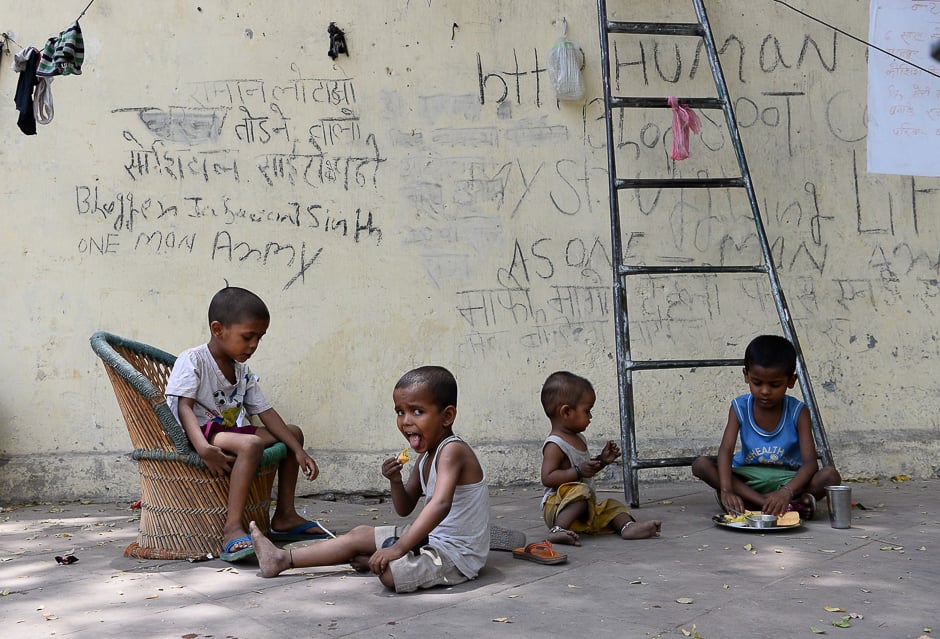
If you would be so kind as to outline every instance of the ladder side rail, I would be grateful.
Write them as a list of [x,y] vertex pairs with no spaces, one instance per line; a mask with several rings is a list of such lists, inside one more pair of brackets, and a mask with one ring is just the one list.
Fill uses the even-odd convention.
[[617,180],[613,123],[609,42],[606,0],[597,0],[600,42],[602,80],[605,108],[606,141],[607,145],[611,233],[611,253],[614,265],[612,293],[617,357],[616,361],[618,380],[618,403],[621,433],[621,448],[624,453],[623,476],[625,499],[634,507],[638,507],[638,474],[630,462],[636,455],[636,444],[634,427],[632,372],[621,363],[631,361],[629,326],[623,279],[617,272],[623,259],[619,202],[619,192],[616,186]]
[[810,415],[813,426],[813,432],[817,450],[817,455],[822,461],[824,466],[834,465],[831,450],[826,432],[824,428],[813,388],[810,382],[809,376],[805,369],[805,364],[795,333],[791,339],[797,351],[797,368],[798,378]]
[[817,451],[827,465],[832,463],[831,452],[813,389],[806,370],[801,348],[792,321],[772,255],[749,170],[735,115],[731,103],[730,96],[719,59],[713,33],[709,24],[703,0],[693,0],[697,16],[703,27],[703,37],[706,41],[705,48],[719,96],[725,103],[724,112],[729,133],[745,184],[746,194],[752,209],[756,230],[771,286],[772,295],[784,333],[794,346],[797,354],[797,372],[800,385],[812,421],[814,436],[821,450]]

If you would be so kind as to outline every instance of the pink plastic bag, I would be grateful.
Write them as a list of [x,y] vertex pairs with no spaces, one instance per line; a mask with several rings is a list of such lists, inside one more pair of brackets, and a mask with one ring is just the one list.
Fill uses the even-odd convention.
[[676,97],[668,97],[668,103],[672,107],[673,115],[672,131],[673,135],[673,148],[669,158],[673,160],[683,160],[689,157],[689,130],[699,134],[701,127],[700,120],[695,112],[690,109],[680,105]]

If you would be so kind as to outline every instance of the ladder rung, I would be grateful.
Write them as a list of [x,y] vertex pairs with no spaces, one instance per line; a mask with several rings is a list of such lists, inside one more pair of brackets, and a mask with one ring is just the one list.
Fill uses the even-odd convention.
[[[671,108],[666,97],[637,97],[611,96],[611,108]],[[688,98],[679,98],[679,102],[682,106],[701,109],[722,109],[724,105],[724,101],[718,98],[704,97],[692,97]]]
[[745,180],[741,177],[729,177],[727,178],[644,178],[628,179],[618,178],[615,182],[615,188],[620,190],[634,188],[644,189],[657,188],[733,188],[745,187]]
[[766,273],[768,268],[764,265],[741,265],[723,266],[685,265],[670,266],[662,265],[620,265],[619,272],[620,276],[658,274],[719,274],[742,273]]
[[634,468],[656,468],[667,467],[690,466],[695,461],[696,457],[674,457],[672,458],[658,458],[636,459],[632,459],[631,463]]
[[609,33],[653,35],[696,36],[704,36],[704,29],[700,23],[672,23],[607,21],[607,29]]
[[743,364],[743,359],[700,359],[678,360],[661,360],[635,361],[631,360],[624,362],[624,367],[629,370],[639,371],[642,370],[654,370],[687,369],[705,367],[719,367],[738,366]]

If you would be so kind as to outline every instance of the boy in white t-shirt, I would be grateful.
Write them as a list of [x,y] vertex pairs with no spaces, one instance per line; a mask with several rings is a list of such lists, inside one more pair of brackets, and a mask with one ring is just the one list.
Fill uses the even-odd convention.
[[[271,523],[271,539],[286,541],[332,537],[332,533],[316,522],[307,521],[295,510],[294,501],[298,472],[301,468],[309,481],[315,479],[319,472],[316,463],[303,449],[304,437],[300,427],[285,422],[265,397],[246,362],[253,355],[269,326],[270,314],[263,301],[254,293],[238,287],[226,287],[218,292],[210,302],[208,317],[211,336],[208,343],[184,351],[177,359],[168,381],[165,393],[170,407],[185,431],[194,448],[211,472],[218,476],[229,475],[228,515],[223,526],[223,551],[220,558],[227,561],[237,561],[254,555],[253,543],[242,522],[249,489],[265,448],[279,440],[286,445],[290,452],[278,467],[278,499]],[[265,428],[258,428],[248,421],[250,415],[257,415]]]

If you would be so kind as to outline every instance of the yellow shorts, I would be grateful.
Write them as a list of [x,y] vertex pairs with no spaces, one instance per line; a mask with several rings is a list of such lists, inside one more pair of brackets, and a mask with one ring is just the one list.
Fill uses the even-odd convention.
[[572,482],[561,485],[554,494],[550,495],[543,506],[543,517],[546,524],[549,528],[554,526],[558,513],[567,506],[580,501],[586,501],[588,509],[586,521],[576,520],[571,524],[570,529],[576,532],[582,532],[598,534],[615,532],[610,524],[619,514],[626,514],[632,517],[628,508],[622,503],[614,499],[606,499],[597,503],[595,493],[588,485],[581,482]]

